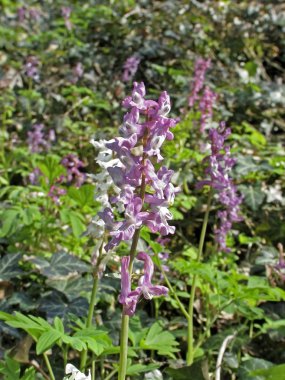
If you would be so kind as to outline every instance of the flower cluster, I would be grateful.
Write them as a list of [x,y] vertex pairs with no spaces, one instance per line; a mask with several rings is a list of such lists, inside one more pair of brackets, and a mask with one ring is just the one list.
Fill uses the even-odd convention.
[[119,302],[124,305],[124,313],[127,315],[132,316],[135,312],[137,304],[142,295],[147,300],[153,299],[153,296],[160,296],[168,294],[168,290],[165,286],[152,284],[152,278],[154,270],[154,265],[150,257],[147,253],[143,252],[139,252],[136,258],[139,260],[144,262],[144,274],[139,278],[138,285],[135,290],[131,291],[131,280],[129,272],[130,256],[125,256],[122,258],[121,281],[121,293],[119,297]]
[[[117,246],[120,242],[132,239],[136,229],[144,225],[148,226],[152,232],[157,232],[163,235],[174,233],[175,228],[167,223],[173,217],[167,207],[172,204],[177,190],[170,182],[173,172],[162,165],[156,173],[153,162],[162,160],[160,149],[165,139],[172,139],[173,135],[170,129],[176,125],[177,121],[167,117],[170,110],[170,100],[168,94],[164,91],[160,96],[158,102],[144,99],[145,89],[143,82],[139,84],[135,82],[132,96],[126,98],[123,102],[124,107],[128,108],[129,112],[125,115],[123,124],[120,128],[121,137],[116,138],[105,144],[108,149],[117,154],[118,161],[107,169],[115,184],[120,190],[119,194],[112,199],[112,203],[119,205],[124,211],[124,221],[115,222],[112,208],[106,208],[100,215],[109,231],[112,238],[104,249],[109,250]],[[148,211],[143,209],[144,203],[146,203]],[[139,121],[142,115],[145,121]]]
[[201,126],[199,131],[204,132],[207,122],[207,121],[212,119],[213,111],[213,107],[217,98],[217,94],[211,90],[207,85],[204,90],[203,94],[200,100],[199,107],[201,114],[200,124]]
[[36,81],[39,81],[39,71],[38,69],[39,65],[39,61],[37,57],[33,56],[29,56],[26,61],[25,68],[24,68],[26,76]]
[[[170,99],[166,91],[162,92],[157,102],[152,100],[146,100],[144,83],[134,83],[132,94],[123,101],[123,106],[128,109],[122,125],[119,129],[121,136],[104,143],[107,150],[102,155],[109,158],[115,153],[117,158],[112,160],[108,159],[106,168],[114,183],[116,191],[114,196],[110,198],[110,205],[116,205],[117,213],[123,213],[123,221],[115,221],[115,207],[106,207],[99,215],[105,223],[105,229],[109,232],[111,239],[105,247],[107,252],[118,246],[121,241],[130,241],[134,236],[135,232],[143,226],[147,226],[152,233],[158,233],[163,236],[174,233],[175,227],[169,225],[168,221],[172,219],[172,215],[167,207],[173,203],[177,190],[170,181],[174,172],[161,165],[156,171],[157,166],[163,158],[160,149],[164,141],[173,139],[173,135],[170,129],[176,125],[177,120],[166,117],[170,111]],[[136,258],[144,262],[144,275],[140,280],[138,286],[135,291],[131,291],[129,268],[130,256],[124,257],[122,261],[122,289],[120,301],[124,306],[124,312],[129,315],[133,315],[138,301],[141,295],[148,299],[155,295],[167,294],[167,287],[152,285],[153,265],[151,258],[142,251]]]
[[77,83],[79,79],[83,76],[84,72],[83,66],[81,62],[78,62],[74,68],[72,70],[72,74],[73,76],[71,81],[73,84]]
[[230,128],[226,128],[224,123],[221,123],[217,129],[211,128],[209,132],[209,136],[211,145],[211,155],[206,158],[208,165],[205,173],[211,178],[208,180],[204,180],[198,183],[198,188],[207,185],[217,190],[220,203],[223,205],[223,210],[218,211],[217,215],[219,219],[219,226],[215,231],[215,238],[221,251],[228,252],[230,251],[226,244],[226,236],[231,229],[234,222],[242,221],[240,214],[240,205],[242,201],[242,197],[238,196],[236,187],[234,184],[232,179],[229,174],[236,161],[231,155],[229,146],[225,146],[225,140],[231,133]]
[[28,138],[27,140],[29,148],[32,153],[40,153],[40,152],[49,150],[51,145],[51,142],[55,141],[55,134],[54,130],[50,130],[47,135],[44,132],[44,125],[42,124],[34,124],[32,128],[33,130],[28,132]]
[[68,183],[74,183],[76,187],[80,187],[85,181],[86,177],[85,173],[82,173],[80,170],[86,165],[79,158],[77,155],[71,153],[67,155],[62,159],[61,164],[65,167],[67,171],[67,175],[62,178]]
[[195,103],[199,100],[199,110],[201,114],[200,123],[200,131],[204,132],[208,122],[212,119],[213,111],[213,107],[217,98],[217,94],[210,89],[209,86],[205,86],[205,75],[211,64],[210,60],[205,60],[201,58],[196,61],[195,68],[194,80],[192,92],[189,98],[189,102],[188,103],[190,107],[194,107]]
[[64,19],[65,23],[65,25],[68,31],[71,31],[72,29],[72,24],[70,20],[71,10],[71,8],[69,7],[62,7],[61,9],[61,13]]
[[60,203],[60,197],[66,194],[66,190],[65,189],[60,187],[56,184],[55,184],[51,186],[49,191],[48,194],[48,195],[56,205],[59,205]]
[[21,24],[22,23],[26,20],[31,20],[40,21],[41,17],[41,11],[38,9],[34,7],[27,8],[26,6],[22,6],[17,9],[17,14],[18,20]]
[[211,62],[210,60],[205,60],[201,58],[200,58],[196,60],[194,72],[195,71],[193,82],[193,85],[191,94],[188,100],[188,103],[189,107],[193,107],[195,103],[199,98],[199,93],[202,89],[204,85],[206,71],[210,68]]
[[127,82],[131,81],[134,77],[137,71],[139,63],[140,63],[140,58],[135,56],[130,56],[125,62],[123,66],[124,71],[122,76],[122,80],[123,82]]

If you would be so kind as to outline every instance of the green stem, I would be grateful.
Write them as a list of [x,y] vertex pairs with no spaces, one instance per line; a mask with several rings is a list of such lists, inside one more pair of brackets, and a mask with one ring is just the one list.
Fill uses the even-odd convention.
[[[124,308],[123,307],[121,327],[120,344],[120,356],[118,376],[118,380],[125,380],[127,367],[128,342],[129,318],[124,312]],[[129,272],[129,276],[132,276],[133,263],[136,253],[137,247],[140,234],[140,229],[137,229],[134,234],[131,247],[129,257],[130,255]],[[146,187],[145,174],[142,175],[142,180],[140,192],[140,196],[142,200],[142,203],[144,203],[145,191]],[[143,163],[145,158],[145,154],[143,157]]]
[[117,368],[113,370],[105,379],[105,380],[109,380],[117,373],[118,369]]
[[[92,326],[92,322],[96,297],[98,286],[99,279],[97,274],[95,273],[94,272],[93,283],[93,284],[91,296],[89,307],[87,320],[86,324],[86,328],[90,328]],[[81,371],[84,371],[85,369],[87,358],[87,350],[83,350],[81,353],[80,368]]]
[[119,367],[118,380],[125,380],[127,367],[127,363],[128,345],[128,338],[129,320],[129,316],[124,314],[123,313],[122,320],[121,328],[120,345],[120,360]]
[[96,371],[95,360],[94,355],[92,355],[92,360],[91,375],[91,379],[94,380],[95,380],[95,369]]
[[181,311],[187,320],[188,322],[189,320],[189,315],[184,306],[181,302],[170,282],[165,272],[161,266],[160,269],[161,270],[168,288],[169,288],[171,293],[176,301]]
[[[188,348],[187,353],[186,362],[188,366],[193,363],[194,355],[194,336],[193,332],[194,328],[193,324],[194,310],[194,304],[196,288],[198,277],[196,273],[193,277],[193,280],[191,288],[189,304],[188,308],[188,312],[189,320],[188,318],[187,339],[187,344]],[[212,196],[212,191],[210,191],[208,198],[206,211],[204,217],[200,238],[198,252],[197,260],[198,264],[201,261],[206,232],[208,221]]]
[[43,353],[43,356],[48,370],[51,380],[55,380],[55,378],[50,362],[46,353]]

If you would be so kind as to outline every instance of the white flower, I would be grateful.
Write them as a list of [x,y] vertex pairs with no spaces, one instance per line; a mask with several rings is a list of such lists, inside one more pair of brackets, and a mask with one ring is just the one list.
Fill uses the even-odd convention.
[[274,185],[276,186],[269,186],[267,190],[265,190],[265,192],[267,195],[267,202],[270,203],[275,202],[279,202],[284,205],[285,201],[282,195],[281,186],[278,184]]
[[78,370],[75,366],[71,364],[67,364],[65,369],[65,373],[68,375],[72,375],[66,379],[69,380],[91,380],[91,374],[89,369],[88,374],[88,376],[87,376]]

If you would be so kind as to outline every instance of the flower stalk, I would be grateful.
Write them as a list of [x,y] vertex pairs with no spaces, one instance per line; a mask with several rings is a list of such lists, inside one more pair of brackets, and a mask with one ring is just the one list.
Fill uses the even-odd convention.
[[[197,274],[194,274],[191,289],[188,309],[188,313],[189,319],[188,317],[187,336],[187,348],[188,346],[186,360],[187,365],[191,365],[193,363],[194,355],[194,336],[193,332],[194,328],[194,305],[196,288],[198,276]],[[205,239],[208,221],[211,206],[212,194],[212,189],[209,193],[208,198],[206,211],[204,217],[202,228],[200,236],[197,260],[198,264],[201,261]]]

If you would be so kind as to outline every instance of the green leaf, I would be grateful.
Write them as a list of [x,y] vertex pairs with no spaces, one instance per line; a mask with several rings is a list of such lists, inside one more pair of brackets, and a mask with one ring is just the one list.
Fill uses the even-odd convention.
[[61,278],[69,275],[72,273],[76,274],[77,273],[82,273],[90,271],[91,266],[73,255],[68,254],[63,252],[53,254],[50,263],[44,259],[40,261],[32,259],[29,261],[35,262],[39,269],[40,273],[49,278]]
[[255,288],[253,289],[260,288],[266,288],[264,289],[270,288],[269,286],[268,279],[263,277],[257,276],[253,276],[251,275],[248,280],[248,288]]
[[14,233],[17,229],[17,220],[19,220],[19,216],[21,212],[21,210],[17,209],[10,209],[4,211],[1,216],[2,224],[1,228],[0,229],[0,238],[2,237],[9,236]]
[[92,184],[87,184],[80,187],[81,188],[70,187],[68,190],[68,196],[76,202],[82,208],[87,205],[91,206],[94,204],[94,200],[95,188]]
[[31,368],[26,369],[24,374],[21,378],[21,380],[35,380],[36,373],[35,368],[31,367]]
[[5,380],[18,380],[20,376],[20,365],[18,362],[6,355],[4,363],[0,366],[0,373],[4,375],[5,375]]
[[78,276],[76,277],[70,277],[72,278],[67,277],[62,279],[50,279],[45,283],[51,287],[63,293],[67,297],[69,301],[73,301],[74,300],[80,296],[84,296],[84,294],[87,294],[91,292],[92,288],[92,282],[91,278],[83,278],[82,276]]
[[253,211],[257,211],[263,202],[265,198],[265,193],[261,191],[261,190],[260,186],[256,185],[255,186],[249,185],[250,186],[241,185],[237,188],[244,197],[244,200],[247,206],[249,206]]
[[280,364],[282,365],[275,365],[269,368],[265,369],[258,369],[250,372],[250,375],[255,376],[257,375],[258,377],[260,376],[265,380],[285,380],[285,364]]
[[43,333],[40,337],[37,343],[36,347],[36,351],[37,355],[39,355],[46,351],[52,346],[54,345],[54,343],[62,337],[62,333],[54,329],[50,329],[50,330]]
[[76,238],[79,238],[86,229],[86,225],[83,223],[84,219],[80,213],[74,211],[70,211],[69,213],[69,217],[73,233]]
[[19,262],[23,256],[19,253],[7,253],[0,261],[0,280],[10,280],[23,273],[22,269],[19,266]]
[[198,380],[208,380],[210,379],[208,373],[209,373],[208,366],[207,362],[203,360],[195,362],[190,366],[179,368],[167,368],[166,371],[172,378],[174,380],[191,380],[189,379]]
[[154,364],[145,365],[141,364],[136,364],[129,366],[127,369],[127,375],[132,376],[134,376],[139,373],[142,373],[154,370],[160,367],[160,365]]
[[179,345],[175,340],[174,335],[167,331],[163,331],[163,329],[160,322],[155,322],[151,327],[148,332],[146,338],[141,340],[140,344],[141,348],[146,349],[153,350],[157,350],[159,355],[165,355],[174,358],[173,352],[179,351],[175,346]]
[[272,170],[272,167],[267,162],[263,161],[256,163],[253,158],[248,156],[238,156],[237,166],[236,164],[235,169],[236,173],[240,176],[244,176],[249,174],[252,173]]
[[[247,360],[241,364],[238,370],[238,379],[243,380],[264,380],[264,376],[258,376],[252,375],[252,372],[258,369],[267,369],[273,366],[273,363],[270,362],[262,359],[256,358],[252,358],[248,360]],[[280,379],[275,379],[278,380]]]
[[43,174],[48,178],[50,186],[54,183],[54,182],[60,175],[65,174],[66,171],[64,167],[60,164],[59,159],[55,156],[47,156],[43,162],[39,163],[38,162],[38,167]]
[[54,325],[56,330],[60,332],[62,334],[64,334],[64,326],[62,321],[57,315],[54,320]]

